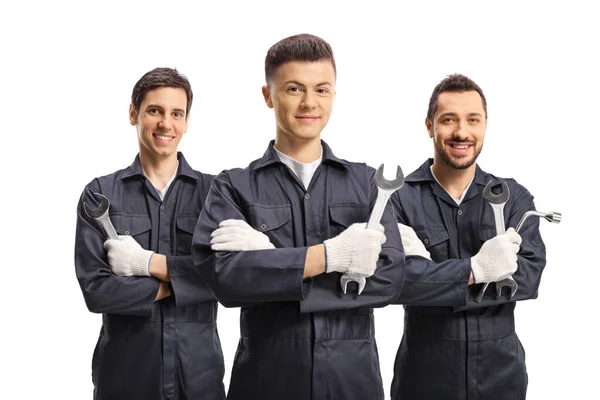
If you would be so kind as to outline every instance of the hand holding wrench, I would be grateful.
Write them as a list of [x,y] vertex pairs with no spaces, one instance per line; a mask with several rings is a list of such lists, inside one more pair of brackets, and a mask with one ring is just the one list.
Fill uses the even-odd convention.
[[87,215],[91,218],[96,219],[100,223],[109,239],[118,239],[118,235],[109,217],[109,209],[110,203],[108,198],[99,193],[94,193],[94,197],[98,200],[99,206],[95,209],[90,208],[87,203],[83,202],[84,209]]
[[[383,175],[384,164],[381,164],[375,174],[375,181],[378,191],[378,192],[375,204],[371,212],[367,225],[367,229],[377,229],[383,215],[387,203],[392,193],[404,185],[404,176],[400,166],[397,167],[397,171],[396,178],[391,181],[386,180]],[[350,282],[356,282],[358,285],[358,295],[360,295],[366,284],[366,278],[363,274],[347,273],[342,275],[340,281],[344,295],[347,290],[347,284]]]
[[[527,219],[531,216],[535,216],[543,218],[552,223],[560,223],[562,219],[562,214],[558,212],[540,212],[532,210],[525,213],[516,226],[515,231],[518,233]],[[512,298],[517,290],[518,286],[512,277],[508,278],[496,283],[497,287],[497,295],[500,296],[503,287],[506,286],[510,287],[511,291],[510,296]],[[480,302],[487,286],[487,283],[475,299],[476,302]],[[486,198],[486,190],[491,193],[491,187],[489,181],[484,190],[484,198],[490,202],[489,198]],[[505,189],[503,184],[503,193],[506,188],[508,194],[508,185]],[[488,193],[487,197],[489,197]]]
[[[510,191],[508,185],[503,181],[501,185],[502,189],[500,194],[496,195],[491,192],[492,185],[492,181],[489,181],[486,185],[483,192],[483,198],[489,202],[493,210],[496,230],[496,236],[505,233],[505,227],[503,210],[506,203],[510,197]],[[511,276],[509,278],[497,283],[497,292],[501,293],[501,288],[505,285],[511,287],[511,299],[518,287],[518,285]],[[482,299],[489,284],[487,281],[475,299],[475,301],[479,303]]]

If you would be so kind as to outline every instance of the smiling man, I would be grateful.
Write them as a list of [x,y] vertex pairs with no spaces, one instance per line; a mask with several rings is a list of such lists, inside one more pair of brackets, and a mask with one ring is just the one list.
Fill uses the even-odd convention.
[[[392,386],[392,399],[499,400],[525,400],[527,384],[524,351],[515,332],[514,310],[517,301],[536,298],[545,261],[545,249],[539,230],[539,218],[530,218],[517,235],[513,229],[525,212],[534,209],[533,196],[513,179],[499,178],[480,169],[475,161],[482,150],[487,124],[487,103],[481,88],[466,76],[456,74],[449,76],[437,85],[432,94],[425,124],[435,150],[434,156],[406,178],[405,185],[391,197],[397,215],[406,257],[406,278],[403,290],[396,302],[405,305],[404,334],[396,359],[394,380]],[[485,185],[491,181],[496,190],[503,182],[509,186],[510,197],[504,208],[506,233],[497,235],[492,207],[482,196]],[[507,289],[498,297],[494,285],[490,286],[481,302],[474,301],[484,283],[500,281],[512,275],[518,284],[517,293],[511,298]]]
[[[383,392],[374,333],[373,307],[385,306],[395,299],[401,290],[404,272],[404,259],[399,234],[391,208],[387,207],[379,229],[366,229],[366,221],[377,194],[373,180],[374,170],[364,164],[354,163],[338,158],[321,138],[321,132],[329,120],[335,95],[336,69],[331,47],[321,38],[304,34],[283,39],[270,48],[265,59],[266,84],[262,89],[265,102],[275,113],[275,140],[269,144],[264,155],[246,168],[226,171],[215,178],[194,234],[192,250],[195,263],[219,301],[227,307],[241,307],[240,329],[241,335],[232,371],[228,399],[295,400],[325,399],[332,400],[383,400]],[[370,277],[362,294],[343,293],[340,284],[341,273],[362,273]]]
[[[190,399],[221,400],[225,398],[223,382],[223,360],[216,324],[217,303],[193,264],[190,253],[193,230],[213,177],[193,170],[176,148],[187,130],[193,95],[189,81],[175,69],[157,68],[145,74],[133,88],[129,112],[130,124],[136,128],[140,152],[129,167],[91,181],[86,187],[79,201],[75,251],[76,274],[89,311],[102,314],[103,322],[92,363],[92,379],[95,387],[94,400],[138,400]],[[86,214],[83,204],[94,207],[96,203],[95,192],[103,195],[110,200],[110,217],[120,237],[108,240],[101,225]]]

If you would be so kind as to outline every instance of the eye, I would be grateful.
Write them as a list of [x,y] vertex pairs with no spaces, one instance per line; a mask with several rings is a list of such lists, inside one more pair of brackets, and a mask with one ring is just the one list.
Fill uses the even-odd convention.
[[294,93],[298,93],[301,92],[301,88],[297,86],[289,86],[287,89],[287,91]]
[[326,95],[329,94],[329,90],[326,88],[319,88],[316,90],[318,94],[322,95]]
[[474,124],[480,123],[481,120],[478,118],[470,118],[469,121],[470,122]]
[[153,108],[151,110],[150,108],[147,112],[152,115],[157,115],[161,112],[157,109]]
[[454,122],[454,118],[452,117],[446,117],[444,118],[440,121],[440,122],[445,124]]
[[184,113],[180,111],[177,111],[172,114],[177,118],[181,118],[184,117]]

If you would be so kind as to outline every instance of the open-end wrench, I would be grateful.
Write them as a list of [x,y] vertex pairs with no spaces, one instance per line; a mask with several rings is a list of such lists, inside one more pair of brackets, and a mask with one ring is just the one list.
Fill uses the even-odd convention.
[[[396,179],[390,181],[384,178],[383,174],[384,164],[381,164],[377,170],[374,178],[378,191],[376,201],[370,215],[366,229],[377,229],[383,215],[387,203],[392,193],[402,187],[404,183],[404,177],[403,172],[400,166],[397,167]],[[366,278],[363,274],[351,273],[342,274],[340,281],[344,295],[347,290],[347,284],[350,282],[356,282],[358,285],[358,295],[360,295],[366,284]]]
[[87,203],[83,202],[84,209],[87,215],[91,218],[96,219],[100,223],[109,239],[118,239],[118,235],[109,217],[109,209],[110,203],[108,198],[99,193],[94,193],[94,196],[100,205],[97,208],[93,209],[89,207]]
[[[504,215],[503,211],[505,203],[510,199],[510,191],[508,185],[504,182],[501,183],[501,193],[497,195],[491,191],[493,185],[491,180],[486,185],[483,192],[483,198],[489,202],[493,210],[496,230],[496,236],[505,233]],[[511,290],[511,298],[514,294],[518,287],[517,283],[510,277],[505,280],[496,283],[497,287],[497,292],[501,293],[502,286],[509,286]],[[475,299],[475,301],[479,303],[482,299],[489,284],[487,281]]]

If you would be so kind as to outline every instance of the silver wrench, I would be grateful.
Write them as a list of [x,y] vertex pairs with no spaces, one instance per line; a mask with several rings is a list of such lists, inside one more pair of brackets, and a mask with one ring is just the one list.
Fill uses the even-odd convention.
[[93,209],[89,207],[87,203],[83,202],[84,209],[87,215],[91,218],[96,219],[100,223],[109,239],[118,239],[118,235],[109,217],[109,209],[110,203],[107,197],[99,193],[94,193],[94,196],[97,200],[99,204],[98,208]]
[[[492,181],[489,181],[486,185],[483,192],[483,198],[489,202],[493,210],[496,230],[496,236],[505,233],[505,227],[503,210],[505,203],[510,199],[510,191],[508,185],[504,182],[500,183],[502,188],[501,193],[497,195],[493,194],[491,190],[492,186]],[[511,299],[518,287],[518,286],[512,277],[511,277],[496,283],[497,287],[497,293],[501,294],[502,287],[507,286],[511,288]],[[487,281],[475,299],[476,303],[480,303],[489,285]]]
[[[400,166],[397,167],[397,172],[395,180],[389,181],[383,177],[384,164],[381,164],[375,174],[375,181],[378,191],[376,201],[370,215],[366,229],[377,229],[383,215],[387,203],[391,195],[397,190],[403,186],[404,182],[404,177],[403,172]],[[350,282],[356,282],[358,285],[358,295],[360,295],[366,284],[366,275],[355,273],[347,273],[342,275],[340,281],[344,294],[346,294],[347,288],[347,284]]]

